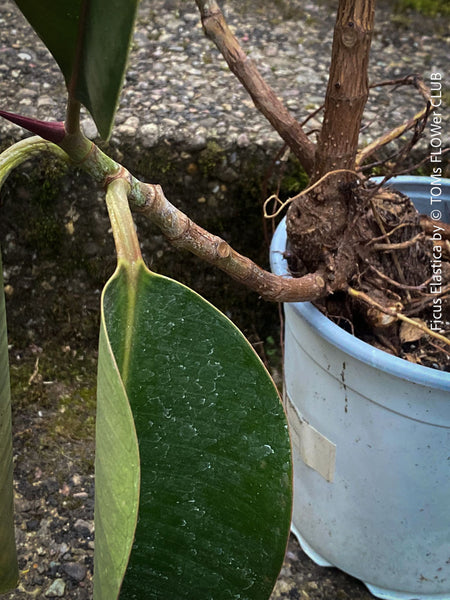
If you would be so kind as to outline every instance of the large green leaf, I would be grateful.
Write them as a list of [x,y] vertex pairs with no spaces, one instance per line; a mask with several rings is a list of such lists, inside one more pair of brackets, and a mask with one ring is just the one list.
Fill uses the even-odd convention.
[[105,138],[109,137],[126,67],[127,60],[137,7],[138,0],[15,0],[17,5],[55,58],[64,76],[69,90],[91,113],[101,135]]
[[96,467],[96,551],[94,577],[94,599],[115,600],[129,558],[120,598],[126,599],[263,599],[269,597],[283,560],[291,519],[291,471],[290,444],[284,412],[271,379],[247,340],[225,316],[194,292],[179,283],[149,272],[141,260],[130,263],[119,259],[119,266],[103,291],[99,365]]
[[2,262],[0,253],[0,593],[6,592],[16,586],[18,578],[18,570],[15,544],[13,510],[13,476],[10,393],[9,380],[9,367],[6,325]]

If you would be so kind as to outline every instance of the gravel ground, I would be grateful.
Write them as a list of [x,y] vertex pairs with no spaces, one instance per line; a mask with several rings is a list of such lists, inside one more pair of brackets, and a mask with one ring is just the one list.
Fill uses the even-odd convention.
[[[16,285],[12,266],[6,292],[22,296],[25,305],[10,322],[12,376],[15,395],[14,434],[17,539],[22,580],[17,591],[3,596],[7,600],[60,597],[72,600],[86,600],[91,597],[93,549],[93,431],[98,289],[85,290],[80,283],[67,285],[52,261],[31,267]],[[212,139],[229,150],[222,166],[228,183],[238,178],[238,152],[281,147],[278,137],[252,107],[251,102],[202,33],[194,3],[169,0],[142,0],[131,60],[110,146],[125,146],[137,155],[163,144],[180,148],[186,153],[202,151]],[[328,4],[282,0],[259,7],[258,1],[224,2],[225,12],[245,49],[299,120],[321,104],[327,75],[334,18]],[[32,35],[10,0],[4,0],[0,6],[1,43],[0,84],[0,108],[43,118],[64,118],[64,82],[42,44]],[[428,77],[431,72],[445,73],[448,62],[448,22],[426,19],[414,14],[392,16],[388,4],[380,4],[372,51],[371,81],[380,81],[419,72]],[[335,569],[319,568],[308,559],[291,536],[284,566],[272,598],[311,600],[367,600],[372,597],[361,583]],[[412,114],[421,103],[412,90],[390,93],[384,87],[373,92],[366,112],[363,142],[367,142]],[[3,121],[0,125],[0,144],[21,138],[25,132]],[[208,205],[227,198],[223,178],[211,186]],[[16,236],[9,239],[9,251],[19,262],[26,260]],[[95,126],[87,114],[83,115],[83,125],[88,136],[97,137]],[[55,345],[41,345],[41,337],[54,335]],[[77,415],[70,415],[69,403],[77,398]],[[39,309],[44,300],[51,308]],[[152,76],[148,72],[149,60],[152,65]]]

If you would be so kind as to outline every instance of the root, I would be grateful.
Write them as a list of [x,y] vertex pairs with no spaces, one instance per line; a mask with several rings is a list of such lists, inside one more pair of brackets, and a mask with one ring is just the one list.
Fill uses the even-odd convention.
[[450,347],[450,339],[431,329],[422,322],[408,317],[394,308],[384,306],[374,300],[366,294],[349,287],[347,289],[347,293],[352,297],[365,303],[369,306],[373,307],[382,312],[396,319],[405,322],[414,327],[420,330],[429,336],[437,339]]
[[[263,207],[263,214],[265,219],[272,219],[278,216],[289,204],[295,200],[297,200],[303,196],[310,193],[332,175],[343,173],[352,174],[357,177],[357,182],[359,185],[361,174],[353,170],[347,169],[338,169],[327,173],[317,181],[294,197],[288,199],[283,203],[275,193],[265,200]],[[276,211],[269,214],[267,211],[267,205],[273,200],[275,200],[275,206],[280,205]]]
[[[440,223],[442,261],[437,279],[433,267],[433,234],[436,230],[436,222],[420,216],[409,198],[392,189],[366,182],[357,188],[343,188],[340,200],[342,206],[347,193],[347,209],[343,209],[340,215],[335,212],[322,212],[320,220],[316,216],[313,193],[324,193],[320,185],[329,181],[325,177],[302,193],[301,202],[295,206],[295,226],[304,223],[304,230],[297,246],[295,238],[291,238],[289,265],[292,271],[304,275],[312,266],[306,262],[322,252],[321,263],[314,263],[314,268],[321,267],[327,275],[328,296],[315,305],[330,318],[363,340],[397,356],[428,366],[450,371],[450,321],[448,314],[450,263],[446,253],[450,228]],[[327,235],[327,228],[337,220],[336,216],[341,218],[345,228]],[[339,188],[335,187],[328,205],[333,210]],[[341,268],[339,286],[332,288],[332,278]],[[338,239],[338,233],[341,241],[333,248],[326,240]]]

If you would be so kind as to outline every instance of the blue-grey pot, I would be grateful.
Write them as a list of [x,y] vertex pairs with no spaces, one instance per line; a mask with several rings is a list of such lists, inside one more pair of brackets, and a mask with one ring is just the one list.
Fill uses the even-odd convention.
[[[286,303],[285,308],[285,332],[284,399],[290,425],[294,452],[294,507],[292,529],[307,554],[318,564],[336,567],[362,580],[375,596],[395,600],[450,600],[450,374],[412,363],[390,355],[359,340],[330,321],[310,303]],[[420,212],[431,215],[431,210],[440,210],[441,219],[450,222],[450,179],[442,179],[433,186],[441,186],[440,202],[436,200],[437,188],[431,193],[433,181],[426,177],[397,177],[388,184],[410,196]],[[286,245],[285,221],[277,229],[271,245],[271,266],[276,274],[290,276],[283,255]]]

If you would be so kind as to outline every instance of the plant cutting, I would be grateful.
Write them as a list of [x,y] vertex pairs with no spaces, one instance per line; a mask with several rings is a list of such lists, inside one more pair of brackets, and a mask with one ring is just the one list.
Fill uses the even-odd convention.
[[[355,324],[355,332],[371,330],[378,345],[404,356],[402,323],[420,331],[422,361],[438,358],[444,369],[448,359],[446,331],[435,331],[427,325],[427,311],[434,305],[423,289],[431,274],[425,257],[435,249],[425,231],[436,224],[420,218],[409,200],[368,183],[365,173],[367,159],[393,139],[412,129],[411,146],[418,138],[431,111],[432,95],[419,78],[405,78],[401,83],[414,85],[427,101],[427,106],[409,121],[358,153],[357,144],[362,112],[368,95],[367,68],[374,8],[371,2],[340,1],[321,135],[315,145],[265,83],[228,28],[216,2],[197,2],[205,31],[214,40],[230,66],[310,176],[308,188],[288,202],[289,268],[296,278],[269,273],[234,251],[227,242],[206,232],[168,202],[160,186],[144,184],[83,136],[79,126],[80,102],[89,109],[103,138],[109,136],[127,54],[135,8],[117,1],[114,26],[105,22],[102,2],[45,4],[37,9],[25,1],[17,3],[57,60],[67,82],[68,103],[66,123],[39,122],[10,112],[2,115],[40,136],[26,139],[3,154],[2,177],[32,154],[47,151],[78,165],[104,186],[118,255],[118,269],[104,290],[100,344],[96,474],[96,531],[95,598],[145,593],[162,598],[178,582],[180,597],[261,597],[269,595],[285,548],[290,512],[289,442],[283,415],[274,388],[248,346],[227,320],[186,288],[147,271],[142,261],[127,203],[150,218],[177,247],[190,250],[268,298],[283,302],[319,300],[325,313],[341,312],[341,319]],[[230,489],[240,501],[225,511],[216,511]],[[179,566],[164,559],[163,549],[171,555],[181,547]],[[248,547],[256,545],[264,558],[253,565]],[[273,552],[267,552],[274,531],[280,532]],[[445,307],[446,285],[436,297]],[[444,243],[447,234],[444,224],[438,226]],[[11,517],[11,499],[5,496],[6,510]],[[5,482],[12,478],[5,459]],[[198,335],[199,323],[207,325],[203,335]],[[4,534],[11,544],[11,527]],[[5,392],[5,411],[10,402]]]

